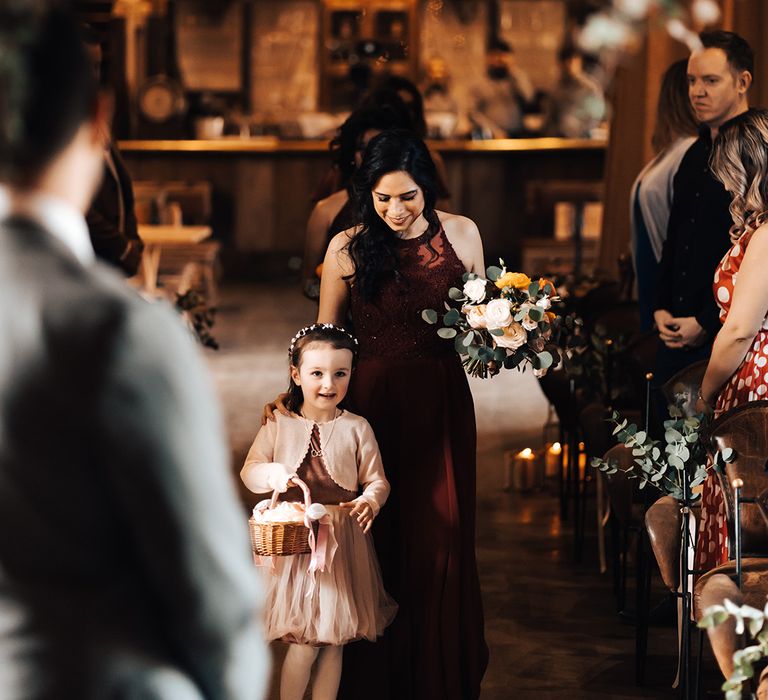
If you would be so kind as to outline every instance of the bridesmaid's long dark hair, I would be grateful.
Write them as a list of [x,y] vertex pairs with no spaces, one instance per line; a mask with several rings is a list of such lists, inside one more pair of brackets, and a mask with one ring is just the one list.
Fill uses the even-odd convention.
[[[348,277],[358,285],[363,298],[368,302],[376,296],[382,279],[392,276],[398,278],[398,258],[396,250],[396,235],[378,214],[374,208],[372,191],[383,176],[395,172],[405,172],[413,179],[422,191],[424,199],[423,215],[428,224],[428,242],[440,229],[441,225],[435,210],[437,177],[434,163],[424,142],[412,132],[403,130],[384,131],[372,139],[367,146],[362,164],[352,180],[352,194],[361,228],[349,243],[348,250],[355,271]],[[428,243],[430,250],[435,258],[438,252]]]

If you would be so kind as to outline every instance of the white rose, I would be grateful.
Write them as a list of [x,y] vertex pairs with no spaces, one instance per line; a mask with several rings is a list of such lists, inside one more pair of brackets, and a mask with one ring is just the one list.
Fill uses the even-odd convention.
[[463,291],[466,296],[473,302],[478,303],[484,299],[486,294],[486,280],[479,278],[474,278],[476,279],[469,280],[464,284]]
[[486,319],[485,317],[486,305],[480,305],[478,306],[473,306],[465,307],[462,310],[466,315],[469,326],[474,329],[486,329]]
[[536,302],[536,306],[544,310],[548,310],[551,306],[551,302],[548,296],[544,296]]
[[494,299],[487,304],[485,311],[486,328],[491,329],[507,328],[513,321],[511,310],[511,303],[506,299]]
[[492,336],[496,346],[512,350],[516,350],[527,342],[527,333],[520,324],[514,322],[508,327],[504,329],[504,336]]

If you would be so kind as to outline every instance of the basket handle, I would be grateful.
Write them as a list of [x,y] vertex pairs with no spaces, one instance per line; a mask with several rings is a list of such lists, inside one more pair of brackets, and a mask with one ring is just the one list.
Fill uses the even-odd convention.
[[[290,480],[300,487],[304,495],[304,500],[305,508],[309,508],[312,503],[309,489],[305,482],[294,475]],[[276,489],[274,489],[270,505],[270,509],[276,508],[277,501],[281,492]]]

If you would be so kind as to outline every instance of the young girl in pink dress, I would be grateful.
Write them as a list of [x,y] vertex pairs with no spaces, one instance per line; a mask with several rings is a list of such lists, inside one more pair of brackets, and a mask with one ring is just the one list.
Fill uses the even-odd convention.
[[[710,166],[715,177],[719,179],[733,198],[730,208],[734,223],[730,231],[732,245],[714,273],[714,291],[723,325],[716,338],[701,387],[698,410],[719,415],[746,402],[768,398],[768,276],[765,271],[765,262],[768,257],[768,111],[752,109],[724,123],[714,143]],[[724,498],[716,473],[710,472],[703,486],[701,520],[696,550],[696,569],[707,571],[727,561],[729,550]]]
[[312,554],[273,557],[266,602],[268,639],[290,642],[281,675],[280,700],[302,700],[313,664],[319,657],[312,693],[313,700],[335,700],[341,673],[343,644],[360,639],[374,641],[394,617],[396,606],[384,589],[369,533],[373,520],[388,497],[390,488],[385,476],[376,439],[366,420],[340,407],[346,395],[357,350],[357,342],[347,331],[331,324],[316,324],[303,329],[294,337],[289,351],[291,380],[287,400],[292,416],[278,415],[275,421],[268,421],[257,434],[240,475],[247,487],[256,493],[278,490],[282,501],[303,501],[303,495],[291,479],[300,478],[309,488],[313,503],[325,505],[338,549],[329,548],[324,569],[311,572]]

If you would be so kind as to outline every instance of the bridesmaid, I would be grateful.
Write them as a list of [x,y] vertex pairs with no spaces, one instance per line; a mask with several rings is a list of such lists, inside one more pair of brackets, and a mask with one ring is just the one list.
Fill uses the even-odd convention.
[[350,393],[352,404],[373,425],[392,486],[390,502],[373,532],[387,588],[401,607],[384,643],[350,650],[350,656],[361,654],[368,658],[350,661],[343,685],[349,697],[358,697],[362,679],[350,678],[356,668],[367,675],[377,667],[376,684],[366,683],[366,697],[431,700],[466,700],[479,697],[480,683],[487,664],[480,593],[475,556],[475,465],[476,435],[473,403],[463,368],[451,342],[443,341],[421,317],[423,308],[441,308],[451,286],[460,285],[465,271],[484,275],[483,249],[477,226],[468,218],[436,211],[436,170],[425,144],[411,132],[389,130],[371,140],[351,187],[362,225],[334,236],[324,262],[318,321],[343,324],[349,311],[360,345],[358,369]]
[[[768,257],[768,110],[750,110],[722,125],[714,144],[710,168],[733,198],[730,208],[734,223],[730,231],[732,246],[715,271],[714,290],[723,325],[716,337],[701,389],[697,409],[718,415],[742,403],[768,398],[768,277],[765,273],[765,262]],[[702,499],[702,518],[697,546],[696,569],[709,570],[726,561],[729,555],[723,495],[715,474],[710,474],[704,484]]]

